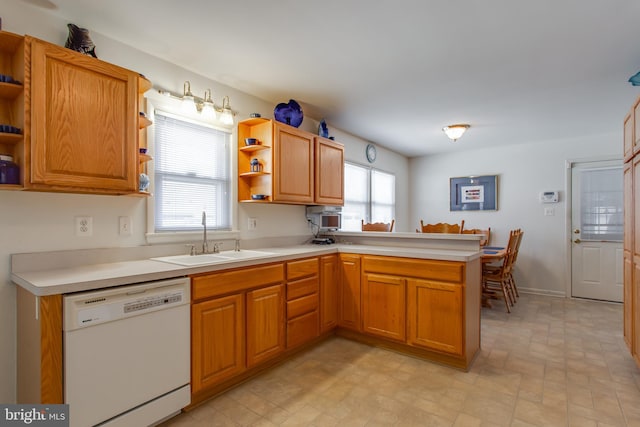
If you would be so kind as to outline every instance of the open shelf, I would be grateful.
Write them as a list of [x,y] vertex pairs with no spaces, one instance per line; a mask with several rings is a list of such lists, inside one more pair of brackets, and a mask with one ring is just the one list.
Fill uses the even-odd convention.
[[241,152],[245,152],[249,153],[250,152],[254,152],[264,150],[271,148],[271,147],[266,145],[256,144],[257,145],[252,145],[240,147],[239,149]]
[[270,175],[270,173],[268,172],[244,172],[246,173],[242,173],[238,176],[243,177],[252,177],[264,175]]
[[10,133],[4,133],[0,132],[0,143],[9,144],[16,144],[22,141],[24,135],[20,134]]
[[12,100],[18,97],[22,93],[23,89],[22,84],[16,84],[10,83],[0,82],[0,98]]

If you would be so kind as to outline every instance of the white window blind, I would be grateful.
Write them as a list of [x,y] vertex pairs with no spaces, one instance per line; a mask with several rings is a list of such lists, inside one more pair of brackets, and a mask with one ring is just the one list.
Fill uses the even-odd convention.
[[367,222],[391,222],[395,215],[395,175],[383,172],[378,170],[349,163],[345,163],[345,183],[344,194],[345,200],[342,212],[342,231],[361,231],[361,220]]
[[155,232],[201,230],[202,211],[207,213],[207,228],[214,230],[231,230],[230,211],[230,133],[176,118],[156,109],[154,119],[154,127],[155,153],[154,157]]

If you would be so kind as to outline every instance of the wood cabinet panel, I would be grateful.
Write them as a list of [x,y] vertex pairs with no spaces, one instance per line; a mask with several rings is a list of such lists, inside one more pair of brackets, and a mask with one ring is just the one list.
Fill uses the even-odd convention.
[[287,348],[292,348],[305,343],[319,336],[319,319],[318,310],[314,310],[303,315],[297,317],[287,322]]
[[636,154],[640,149],[640,98],[638,98],[635,103],[632,110],[633,116],[633,126],[634,130],[633,135],[634,146],[633,150]]
[[26,142],[30,144],[31,166],[30,175],[26,187],[37,189],[73,188],[78,191],[114,193],[128,193],[137,192],[138,172],[138,74],[116,66],[43,41],[27,37],[27,41],[31,47],[31,140]]
[[303,260],[290,261],[286,263],[287,275],[287,280],[293,280],[304,277],[313,275],[317,275],[319,271],[319,263],[318,258],[314,257],[315,258],[301,259]]
[[289,320],[307,313],[313,311],[317,311],[319,304],[319,297],[318,293],[314,293],[291,301],[287,301],[286,305],[287,309],[287,319]]
[[[633,348],[633,327],[634,323],[633,318],[634,307],[633,290],[633,274],[634,270],[633,261],[634,237],[634,185],[633,168],[634,162],[628,162],[624,164],[623,173],[624,203],[624,224],[623,247],[623,330],[625,343],[631,351]],[[626,131],[626,122],[625,124],[625,133]]]
[[625,161],[630,160],[634,153],[635,137],[635,128],[634,113],[630,112],[624,119],[623,126],[623,156]]
[[274,357],[285,350],[285,338],[284,329],[285,325],[284,308],[284,285],[280,284],[247,292],[246,300],[247,308],[246,312],[247,332],[247,366],[251,367]]
[[632,350],[632,354],[637,364],[640,366],[640,310],[637,309],[640,307],[640,257],[634,256],[633,265],[633,283],[631,292],[632,304],[631,303],[632,311],[632,324],[630,330],[632,337],[631,344]]
[[364,274],[362,283],[363,331],[368,333],[403,342],[406,340],[406,282],[404,278],[373,274]]
[[334,141],[325,138],[315,137],[315,203],[329,205],[344,205],[344,146]]
[[464,332],[463,327],[463,287],[459,284],[411,279],[407,279],[408,343],[411,345],[461,356],[463,355]]
[[338,300],[339,306],[339,318],[338,322],[339,326],[358,331],[362,329],[361,320],[361,261],[360,256],[348,254],[340,254],[340,263],[341,275]]
[[245,361],[244,344],[245,328],[244,321],[245,317],[244,294],[238,294],[198,303],[192,305],[192,378],[191,385],[193,394],[219,383],[224,380],[239,374],[245,370]]
[[321,257],[320,262],[320,329],[322,333],[326,332],[336,327],[338,323],[338,291],[340,283],[339,266],[339,260],[337,255],[330,255]]
[[277,283],[281,283],[284,279],[284,265],[280,263],[261,266],[259,266],[215,273],[208,273],[201,275],[192,277],[192,296],[193,300],[199,300],[229,293],[242,291],[256,287]]
[[374,256],[362,256],[363,272],[368,272],[386,274],[405,277],[414,277],[418,278],[459,283],[464,282],[464,263],[451,261],[442,261],[392,257]]
[[317,293],[319,288],[319,279],[317,275],[315,276],[306,278],[287,283],[287,301],[291,300],[305,296],[310,294]]
[[314,202],[313,147],[313,135],[293,127],[276,122],[274,122],[274,189],[273,200],[277,201],[302,204]]

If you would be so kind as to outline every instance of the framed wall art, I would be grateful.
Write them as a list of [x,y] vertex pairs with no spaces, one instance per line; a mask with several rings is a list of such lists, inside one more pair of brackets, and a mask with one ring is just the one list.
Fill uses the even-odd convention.
[[497,187],[498,175],[488,175],[486,176],[475,176],[450,178],[450,211],[472,211],[476,210],[489,211],[498,209],[497,200]]

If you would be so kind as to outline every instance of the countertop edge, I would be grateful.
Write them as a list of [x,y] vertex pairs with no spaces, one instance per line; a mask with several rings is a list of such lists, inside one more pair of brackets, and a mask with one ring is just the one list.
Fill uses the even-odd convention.
[[469,262],[479,258],[482,254],[478,251],[435,249],[425,249],[363,245],[338,244],[325,246],[303,245],[291,247],[260,248],[261,250],[272,252],[274,256],[241,260],[231,260],[227,262],[209,265],[187,267],[148,259],[87,265],[87,266],[28,272],[11,273],[11,281],[37,296],[46,296],[87,291],[165,279],[271,263],[306,257],[327,255],[335,253],[351,253],[363,255],[374,255],[449,261]]

